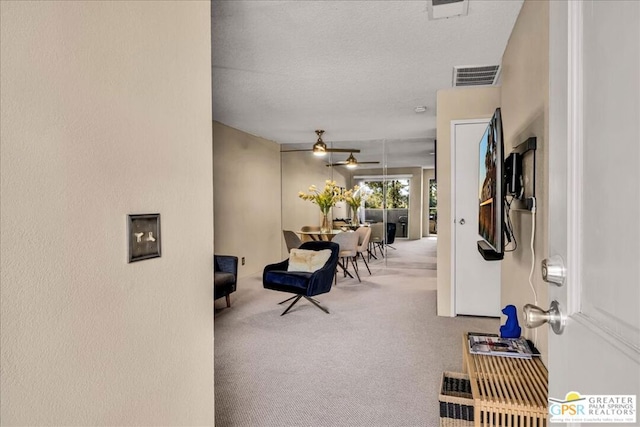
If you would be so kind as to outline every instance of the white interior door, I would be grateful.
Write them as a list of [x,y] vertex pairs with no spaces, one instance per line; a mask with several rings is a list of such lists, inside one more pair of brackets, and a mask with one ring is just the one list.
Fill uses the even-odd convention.
[[550,285],[549,299],[558,301],[566,317],[566,327],[561,335],[549,332],[550,397],[563,400],[571,390],[583,395],[640,395],[640,49],[640,1],[592,1],[570,2],[549,2],[550,7],[549,202],[549,255],[561,255],[566,263],[566,283],[560,287]]
[[499,261],[486,261],[477,250],[477,242],[480,238],[478,230],[478,192],[479,142],[489,123],[489,119],[477,120],[452,121],[451,137],[453,166],[452,177],[452,210],[454,214],[452,258],[452,286],[454,306],[451,313],[467,315],[500,316],[500,286],[501,270]]

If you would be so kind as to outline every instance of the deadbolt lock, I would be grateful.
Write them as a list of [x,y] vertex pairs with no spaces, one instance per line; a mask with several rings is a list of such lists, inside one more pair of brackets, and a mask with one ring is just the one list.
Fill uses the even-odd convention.
[[566,271],[562,257],[558,255],[555,255],[541,261],[542,278],[545,282],[553,284],[557,286],[563,286],[565,282],[566,275]]

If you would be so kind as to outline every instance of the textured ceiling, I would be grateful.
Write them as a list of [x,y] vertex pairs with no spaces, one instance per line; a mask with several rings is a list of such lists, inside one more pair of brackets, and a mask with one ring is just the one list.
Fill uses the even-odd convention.
[[[284,144],[304,143],[307,148],[316,140],[315,129],[325,129],[324,140],[328,145],[362,148],[373,142],[385,141],[388,152],[406,152],[411,161],[427,167],[433,166],[433,142],[436,130],[436,91],[452,87],[453,66],[500,64],[504,49],[522,4],[522,0],[469,0],[468,15],[429,21],[426,1],[212,1],[212,41],[213,119],[242,131]],[[427,106],[427,112],[418,114],[414,110],[418,106]],[[357,158],[364,161],[369,155],[364,150]]]

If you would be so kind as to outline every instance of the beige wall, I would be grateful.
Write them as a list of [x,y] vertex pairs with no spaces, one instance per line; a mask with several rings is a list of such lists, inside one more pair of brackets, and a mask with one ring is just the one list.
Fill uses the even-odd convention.
[[[537,138],[537,150],[535,154],[537,163],[536,186],[537,207],[534,250],[536,255],[533,278],[533,283],[540,307],[548,308],[547,295],[547,285],[542,281],[540,271],[540,260],[548,256],[548,153],[547,149],[548,133],[548,54],[549,50],[548,25],[549,12],[548,2],[526,0],[511,35],[503,57],[502,88],[502,105],[503,127],[505,139],[505,156],[515,146],[532,136]],[[503,307],[508,304],[517,306],[521,326],[523,323],[522,308],[525,304],[534,302],[534,295],[529,284],[529,276],[531,269],[531,237],[532,215],[527,211],[513,211],[511,216],[518,243],[517,251],[505,254],[502,264],[502,280],[501,303]],[[538,344],[546,364],[548,327],[544,326],[536,330]],[[523,328],[523,334],[533,340],[534,336],[533,331]],[[526,180],[532,179],[533,175],[530,168],[524,171]],[[526,160],[525,165],[531,165],[530,160]]]
[[[1,2],[0,48],[1,144],[1,260],[0,315],[1,333],[0,418],[3,425],[213,425],[213,417],[212,200],[210,8],[208,2]],[[162,257],[127,264],[127,213],[158,213],[162,216]]]
[[254,136],[214,121],[213,130],[214,174],[214,194],[215,236],[214,243],[215,253],[245,257],[246,262],[244,266],[239,263],[239,278],[262,272],[265,265],[281,260],[280,253],[282,236],[281,225],[280,148],[277,143]]
[[435,177],[435,169],[423,169],[422,199],[423,203],[422,224],[422,237],[427,237],[430,235],[429,230],[429,181]]
[[451,146],[450,135],[451,121],[456,120],[483,118],[490,118],[496,108],[500,106],[501,87],[479,87],[477,88],[457,88],[438,91],[437,98],[437,165],[438,187],[438,217],[437,266],[438,275],[437,280],[437,313],[441,316],[451,316],[451,245],[452,233],[451,226],[452,222],[451,203]]

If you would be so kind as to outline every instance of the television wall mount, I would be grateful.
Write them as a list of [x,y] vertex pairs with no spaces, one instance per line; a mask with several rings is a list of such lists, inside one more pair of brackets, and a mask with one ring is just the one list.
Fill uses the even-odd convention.
[[[514,148],[511,153],[519,154],[523,159],[525,154],[530,153],[533,155],[533,160],[532,164],[533,168],[531,179],[531,186],[532,190],[530,195],[524,192],[521,199],[527,210],[532,211],[534,204],[534,199],[536,194],[535,190],[536,172],[536,159],[535,152],[537,148],[537,137],[529,137],[529,138]],[[521,172],[524,177],[525,171],[524,166]]]

